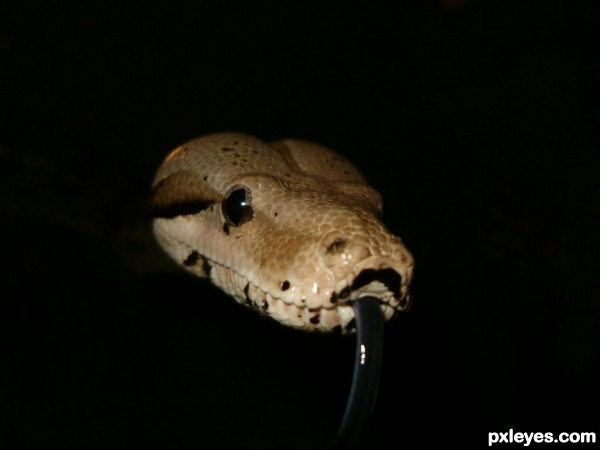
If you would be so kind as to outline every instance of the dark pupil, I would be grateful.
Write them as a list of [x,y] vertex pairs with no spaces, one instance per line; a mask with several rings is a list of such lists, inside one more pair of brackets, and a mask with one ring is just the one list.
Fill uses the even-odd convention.
[[235,226],[237,226],[241,224],[244,217],[244,213],[247,206],[247,194],[245,189],[241,188],[235,190],[230,193],[228,197],[224,203],[224,214],[229,221]]

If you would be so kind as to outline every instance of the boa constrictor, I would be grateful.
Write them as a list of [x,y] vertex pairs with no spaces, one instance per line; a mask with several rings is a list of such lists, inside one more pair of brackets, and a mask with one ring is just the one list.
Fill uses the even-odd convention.
[[282,323],[299,329],[358,334],[353,380],[347,406],[333,448],[346,448],[354,442],[367,421],[376,400],[380,371],[383,321],[408,308],[411,300],[409,290],[414,264],[413,258],[400,239],[391,234],[381,223],[382,202],[380,196],[353,165],[332,150],[311,142],[290,139],[267,143],[245,134],[229,132],[214,134],[192,140],[169,153],[157,172],[153,185],[152,207],[154,232],[161,246],[181,265],[201,277],[208,278],[238,301]]
[[155,235],[168,254],[187,269],[202,277],[207,277],[239,302],[290,326],[307,330],[353,332],[356,326],[351,303],[364,295],[378,298],[383,317],[387,320],[410,306],[409,286],[412,276],[413,258],[400,239],[391,234],[381,223],[382,202],[379,194],[369,186],[359,171],[345,159],[331,150],[315,143],[297,140],[283,140],[267,143],[245,134],[228,132],[209,135],[191,141],[173,150],[160,167],[153,183],[152,209]]

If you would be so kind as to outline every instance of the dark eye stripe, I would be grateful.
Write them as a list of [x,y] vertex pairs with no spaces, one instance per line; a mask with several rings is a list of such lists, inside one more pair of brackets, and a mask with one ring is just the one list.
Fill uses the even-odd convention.
[[152,193],[151,214],[153,218],[162,218],[171,219],[179,216],[196,214],[210,207],[215,203],[220,200],[221,196],[204,179],[201,175],[195,172],[182,170],[172,174],[161,180],[153,186]]
[[154,206],[152,209],[151,214],[153,218],[162,218],[171,219],[179,216],[196,214],[210,207],[215,202],[211,200],[192,200],[183,202],[170,204],[165,206]]

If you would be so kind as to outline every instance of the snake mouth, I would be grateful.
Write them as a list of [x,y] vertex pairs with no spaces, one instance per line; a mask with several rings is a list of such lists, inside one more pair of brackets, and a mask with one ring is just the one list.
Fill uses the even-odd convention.
[[409,308],[410,304],[410,298],[408,291],[408,273],[403,277],[400,271],[392,267],[386,266],[373,267],[372,265],[366,265],[353,278],[344,280],[338,284],[338,289],[331,295],[331,303],[339,305],[351,303],[361,297],[370,296],[378,298],[380,303],[387,304],[393,308],[401,311]]
[[[375,298],[379,303],[382,315],[385,321],[392,319],[400,312],[408,310],[411,303],[408,288],[411,276],[411,267],[400,267],[380,258],[374,258],[365,261],[344,279],[339,280],[329,297],[320,305],[313,307],[305,304],[287,301],[280,297],[272,295],[245,279],[243,291],[235,298],[241,303],[288,326],[309,331],[331,332],[345,334],[353,333],[357,330],[353,303],[364,297]],[[242,282],[242,276],[238,282]]]
[[403,277],[400,271],[388,266],[374,266],[366,263],[351,280],[343,280],[332,295],[330,300],[336,307],[343,333],[353,333],[356,329],[356,321],[353,306],[356,301],[365,297],[375,298],[379,303],[383,317],[387,321],[401,312],[408,310],[411,304],[411,299],[408,289],[410,271]]
[[402,277],[397,271],[391,268],[376,269],[368,268],[361,271],[353,280],[351,284],[348,284],[340,290],[333,293],[331,299],[331,303],[338,303],[339,300],[346,301],[351,301],[361,296],[368,294],[379,298],[381,295],[388,294],[397,299],[401,298],[401,291]]
[[376,282],[378,282],[387,288],[397,298],[400,294],[400,289],[402,278],[398,272],[390,268],[386,268],[384,269],[365,269],[356,277],[352,284],[352,290],[357,290]]

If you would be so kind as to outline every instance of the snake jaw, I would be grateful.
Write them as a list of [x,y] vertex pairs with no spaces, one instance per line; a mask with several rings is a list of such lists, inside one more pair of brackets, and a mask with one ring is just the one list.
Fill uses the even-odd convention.
[[[289,296],[279,296],[262,288],[239,274],[234,275],[225,267],[214,266],[212,273],[220,279],[213,280],[220,285],[237,285],[237,295],[233,295],[238,302],[276,320],[285,325],[309,331],[334,332],[348,334],[356,332],[356,324],[353,306],[355,302],[364,297],[376,298],[380,305],[382,316],[386,322],[398,313],[407,310],[411,304],[408,288],[412,274],[411,267],[380,257],[370,257],[354,267],[351,273],[337,283],[335,288],[324,292],[331,292],[329,298],[322,298],[321,303],[312,303],[313,307],[305,301],[299,301]],[[220,271],[226,271],[225,275],[219,276]]]

